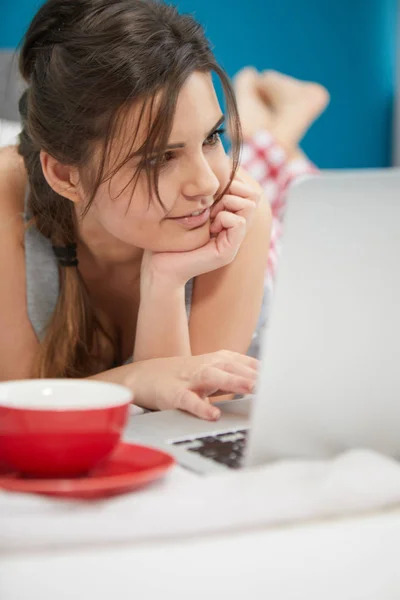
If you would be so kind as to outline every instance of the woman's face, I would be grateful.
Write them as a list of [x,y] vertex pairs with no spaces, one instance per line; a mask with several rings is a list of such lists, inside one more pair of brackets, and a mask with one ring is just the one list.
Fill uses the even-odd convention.
[[[154,251],[185,251],[195,249],[207,243],[210,237],[209,228],[210,223],[208,209],[228,183],[231,172],[231,161],[225,152],[217,131],[221,128],[223,117],[215,92],[210,74],[195,72],[188,78],[179,95],[172,129],[159,178],[159,191],[165,210],[157,200],[155,191],[149,191],[145,171],[141,172],[132,196],[133,185],[131,181],[140,158],[133,158],[114,175],[111,180],[101,185],[84,220],[89,220],[89,226],[120,242],[137,247]],[[140,113],[140,107],[135,106],[127,120],[124,135],[125,143],[129,143],[129,135],[134,135],[137,125],[134,116]],[[143,135],[139,126],[137,148],[143,141]],[[206,211],[198,217],[186,217],[199,211]]]

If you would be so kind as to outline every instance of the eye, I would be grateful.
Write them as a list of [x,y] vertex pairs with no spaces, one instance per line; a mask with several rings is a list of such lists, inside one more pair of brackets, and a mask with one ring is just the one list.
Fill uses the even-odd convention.
[[216,130],[205,140],[205,144],[209,146],[213,146],[217,145],[220,141],[221,140],[221,136],[227,131],[223,128],[221,128]]
[[[172,151],[166,151],[162,156],[160,160],[160,167],[161,169],[165,167],[174,157],[174,155]],[[157,161],[157,157],[155,156],[146,161],[150,168],[155,168]]]

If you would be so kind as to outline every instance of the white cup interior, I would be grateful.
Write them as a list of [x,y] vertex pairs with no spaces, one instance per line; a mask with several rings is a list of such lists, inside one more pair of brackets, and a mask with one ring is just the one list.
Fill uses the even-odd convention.
[[132,401],[133,397],[131,390],[121,385],[105,382],[89,380],[61,379],[42,379],[40,380],[28,380],[4,382],[0,383],[0,406],[14,408],[37,410],[88,410],[109,408],[126,404]]

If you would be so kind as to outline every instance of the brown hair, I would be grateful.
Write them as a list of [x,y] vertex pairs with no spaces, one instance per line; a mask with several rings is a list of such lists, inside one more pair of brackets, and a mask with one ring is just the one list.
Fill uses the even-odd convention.
[[[28,171],[29,187],[28,209],[38,230],[56,246],[64,246],[76,242],[76,227],[73,203],[55,192],[46,182],[41,168],[40,153],[42,149],[62,163],[79,167],[89,165],[93,141],[101,142],[102,154],[99,167],[90,182],[89,207],[100,184],[108,180],[130,158],[129,153],[109,172],[105,172],[111,141],[122,126],[131,103],[141,98],[144,102],[142,112],[149,106],[153,114],[155,94],[161,95],[158,111],[150,120],[147,139],[142,146],[143,158],[133,178],[136,182],[141,168],[146,168],[148,185],[154,185],[159,201],[158,180],[162,156],[168,143],[178,94],[187,77],[195,71],[216,73],[220,79],[225,93],[232,134],[233,177],[238,165],[241,134],[235,99],[228,77],[216,62],[201,26],[190,15],[180,15],[173,6],[150,0],[48,0],[37,12],[25,36],[20,55],[20,72],[29,86],[20,101],[20,109],[23,126],[19,149]],[[60,268],[60,293],[56,308],[47,327],[34,375],[41,377],[77,377],[90,375],[110,367],[121,359],[111,331],[106,330],[91,304],[85,284],[77,268]],[[154,169],[150,170],[146,164],[157,145],[159,149]],[[109,351],[104,353],[104,343]]]

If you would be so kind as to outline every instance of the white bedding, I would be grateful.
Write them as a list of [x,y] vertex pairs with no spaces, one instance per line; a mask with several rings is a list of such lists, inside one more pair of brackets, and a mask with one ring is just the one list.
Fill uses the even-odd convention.
[[228,532],[232,530],[258,529],[372,512],[400,505],[400,466],[396,461],[367,450],[355,450],[328,461],[288,461],[221,475],[198,477],[177,467],[166,479],[137,492],[98,502],[83,502],[59,501],[37,496],[19,495],[0,491],[0,553],[51,549],[82,548],[100,544],[135,543],[157,539],[170,540],[190,536]]

